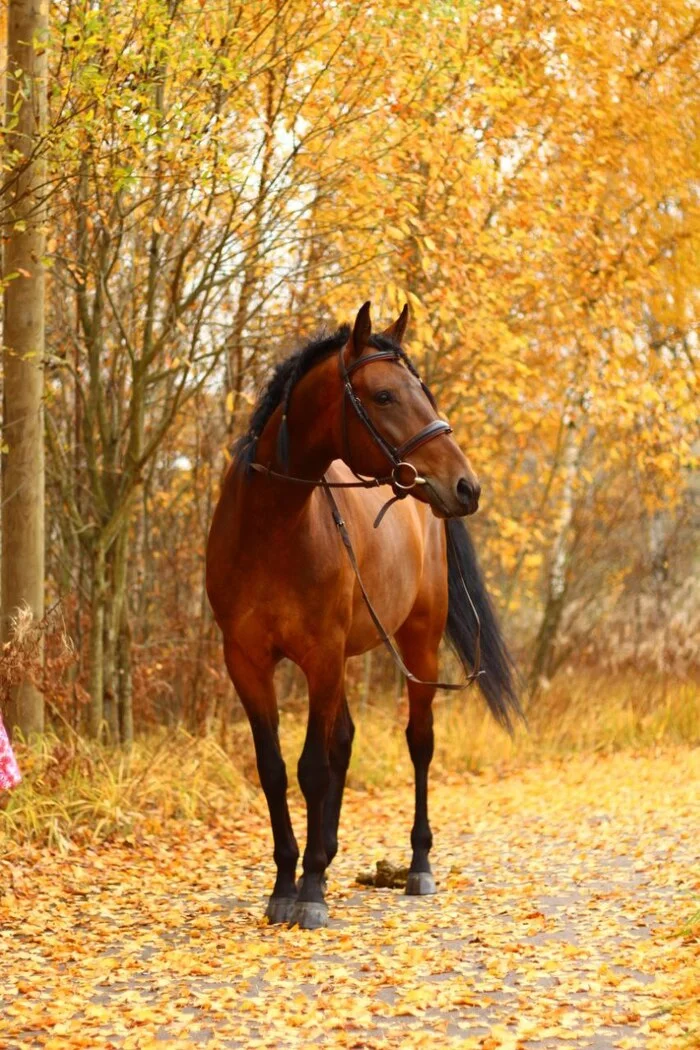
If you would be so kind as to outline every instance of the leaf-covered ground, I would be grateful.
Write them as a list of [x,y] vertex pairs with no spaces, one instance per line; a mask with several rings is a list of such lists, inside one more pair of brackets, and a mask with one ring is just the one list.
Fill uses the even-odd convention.
[[267,926],[260,919],[273,874],[265,811],[251,806],[213,827],[172,822],[132,841],[72,849],[67,855],[23,847],[0,863],[3,896],[0,900],[0,1045],[4,1047],[340,1047],[583,1048],[669,1048],[698,1046],[699,947],[697,918],[700,878],[698,863],[700,751],[678,750],[655,754],[576,757],[502,774],[467,775],[433,784],[431,795],[438,897],[411,900],[398,891],[359,888],[354,876],[381,858],[405,862],[411,814],[411,788],[404,784],[381,793],[349,792],[343,814],[341,850],[329,880],[331,926],[314,933]]

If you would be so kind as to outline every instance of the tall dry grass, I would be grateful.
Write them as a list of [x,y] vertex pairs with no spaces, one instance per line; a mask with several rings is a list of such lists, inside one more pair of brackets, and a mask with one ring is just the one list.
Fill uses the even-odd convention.
[[[48,735],[36,745],[17,745],[24,781],[10,796],[0,817],[0,853],[30,841],[65,850],[75,843],[154,832],[167,820],[214,822],[246,807],[265,805],[257,785],[254,753],[247,723],[241,720],[220,733],[197,739],[181,730],[160,730],[138,740],[130,753],[86,743],[72,733],[67,739]],[[665,681],[662,676],[617,676],[563,675],[547,693],[541,693],[528,713],[528,727],[519,727],[512,739],[495,726],[474,688],[461,695],[437,698],[435,708],[436,749],[431,774],[434,780],[495,766],[505,769],[568,753],[700,744],[700,689],[692,681]],[[352,704],[357,733],[348,784],[358,789],[378,789],[388,784],[411,781],[412,772],[404,737],[407,708],[406,699]],[[293,791],[298,791],[294,774],[305,731],[305,701],[299,696],[281,711],[281,736]]]
[[28,746],[20,742],[16,748],[24,781],[11,792],[0,815],[0,855],[25,842],[68,851],[75,844],[112,838],[137,839],[139,835],[156,832],[169,820],[214,822],[220,814],[228,814],[233,806],[250,804],[255,788],[212,735],[199,740],[180,730],[157,732],[137,742],[130,752],[88,743],[75,737],[67,741],[50,734]]

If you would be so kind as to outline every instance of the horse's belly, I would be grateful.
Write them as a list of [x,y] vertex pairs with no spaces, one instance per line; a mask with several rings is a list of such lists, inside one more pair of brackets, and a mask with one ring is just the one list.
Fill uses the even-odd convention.
[[[382,640],[378,631],[372,620],[364,601],[360,599],[362,603],[356,610],[352,625],[347,641],[346,652],[348,656],[355,656],[366,652],[382,644]],[[415,594],[411,600],[391,602],[391,611],[382,614],[381,607],[377,607],[371,595],[368,595],[384,629],[389,636],[393,636],[409,616],[415,600]]]

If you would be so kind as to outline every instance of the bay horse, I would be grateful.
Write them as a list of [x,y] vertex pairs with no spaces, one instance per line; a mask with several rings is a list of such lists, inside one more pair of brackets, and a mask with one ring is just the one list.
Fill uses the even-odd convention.
[[[519,707],[512,665],[478,567],[473,545],[460,517],[476,512],[481,489],[470,463],[451,436],[450,425],[437,417],[434,401],[402,347],[409,308],[383,333],[372,335],[369,303],[363,304],[353,325],[309,344],[280,363],[254,408],[248,431],[238,443],[214,513],[207,548],[207,592],[222,635],[226,666],[250,722],[260,779],[269,809],[277,877],[265,911],[269,921],[314,929],[328,924],[325,871],[337,852],[339,817],[354,732],[344,684],[346,660],[395,637],[407,674],[409,713],[406,737],[415,772],[415,818],[411,834],[412,858],[405,892],[419,896],[436,892],[428,856],[432,845],[427,806],[428,771],[433,753],[432,703],[437,686],[438,647],[445,632],[468,674],[484,664],[477,682],[496,720],[508,729]],[[273,675],[276,664],[286,656],[302,669],[308,685],[309,709],[306,735],[297,773],[307,810],[307,837],[300,883],[296,884],[298,849],[288,811],[286,770],[280,747]],[[396,504],[376,529],[391,490]]]

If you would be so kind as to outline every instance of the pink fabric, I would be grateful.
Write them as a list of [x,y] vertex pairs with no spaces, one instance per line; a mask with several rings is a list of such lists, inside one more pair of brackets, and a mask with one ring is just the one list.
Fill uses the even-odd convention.
[[21,777],[18,766],[5,729],[0,715],[0,791],[10,789],[17,785],[20,781]]

